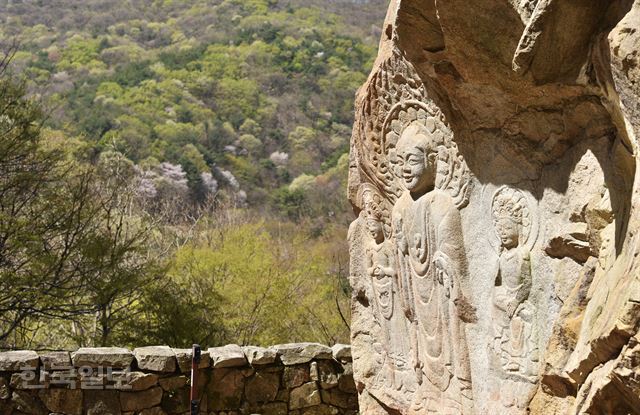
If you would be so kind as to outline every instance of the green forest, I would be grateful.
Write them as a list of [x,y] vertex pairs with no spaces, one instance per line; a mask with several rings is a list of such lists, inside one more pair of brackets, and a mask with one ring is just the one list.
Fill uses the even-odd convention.
[[67,349],[86,346],[166,344],[185,348],[196,342],[210,347],[229,343],[264,345],[292,341],[349,342],[349,298],[346,232],[353,215],[345,192],[354,95],[372,67],[386,2],[379,0],[106,0],[7,0],[0,4],[0,348]]

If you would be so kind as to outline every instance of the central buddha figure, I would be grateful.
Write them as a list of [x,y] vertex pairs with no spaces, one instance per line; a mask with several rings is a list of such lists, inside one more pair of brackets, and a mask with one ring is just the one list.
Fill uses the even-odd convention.
[[403,131],[396,145],[396,174],[400,179],[405,189],[393,208],[392,217],[392,232],[397,245],[398,269],[398,282],[403,311],[410,322],[410,332],[413,355],[412,359],[419,387],[410,413],[428,413],[465,414],[472,413],[470,364],[464,325],[475,320],[474,309],[468,303],[464,294],[467,275],[467,267],[460,215],[451,196],[436,186],[439,149],[435,138],[424,124],[416,121],[409,124]]

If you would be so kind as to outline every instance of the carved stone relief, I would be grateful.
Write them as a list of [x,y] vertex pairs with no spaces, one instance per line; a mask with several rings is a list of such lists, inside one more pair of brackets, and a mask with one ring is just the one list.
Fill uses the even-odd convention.
[[[624,109],[618,107],[609,84],[605,104],[594,84],[612,82],[607,76],[588,71],[607,71],[604,60],[577,70],[599,23],[593,20],[579,30],[579,40],[552,30],[562,9],[573,19],[598,15],[606,6],[564,4],[557,10],[555,0],[495,2],[392,0],[375,67],[358,95],[350,156],[348,193],[358,218],[350,226],[353,365],[362,414],[577,414],[640,413],[640,391],[630,379],[640,379],[640,368],[629,368],[629,362],[640,359],[636,342],[640,318],[640,281],[628,276],[638,269],[640,222],[631,214],[640,196],[634,151],[638,148]],[[548,56],[567,56],[570,60],[549,59],[540,45],[559,45]],[[618,402],[602,403],[597,397],[617,396]],[[611,9],[605,21],[623,9]],[[624,102],[634,101],[627,91]],[[615,379],[628,379],[630,387]]]
[[519,190],[503,185],[495,193],[492,200],[491,213],[499,242],[498,255],[498,267],[493,294],[493,306],[494,342],[491,347],[505,373],[510,376],[515,376],[533,382],[538,371],[539,355],[534,319],[536,311],[529,299],[532,283],[532,274],[530,252],[535,239],[537,228],[534,224],[534,215],[527,197]]
[[[470,185],[470,175],[441,113],[424,95],[424,87],[417,79],[412,67],[399,55],[394,55],[384,66],[387,71],[403,70],[404,78],[396,77],[392,83],[382,70],[374,84],[370,97],[378,97],[373,101],[365,101],[361,129],[363,140],[355,142],[359,154],[369,154],[358,163],[359,173],[369,180],[360,184],[356,199],[361,211],[359,219],[352,226],[350,244],[364,247],[366,264],[355,279],[366,279],[370,292],[366,297],[380,342],[374,342],[373,348],[379,357],[375,375],[371,372],[370,394],[379,388],[388,393],[386,381],[391,380],[398,392],[392,402],[407,407],[411,413],[435,413],[430,408],[441,407],[455,413],[472,408],[470,363],[464,325],[475,318],[473,308],[468,301],[466,291],[468,275],[459,210],[467,204]],[[370,234],[356,239],[354,229],[365,225]],[[403,339],[402,344],[394,344],[395,339]],[[357,344],[358,332],[353,339]]]

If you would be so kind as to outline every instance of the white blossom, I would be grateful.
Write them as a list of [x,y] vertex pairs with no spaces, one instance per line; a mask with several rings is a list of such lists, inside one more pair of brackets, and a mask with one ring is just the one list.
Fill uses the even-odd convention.
[[279,166],[283,166],[287,164],[288,163],[289,155],[285,152],[281,152],[275,151],[277,152],[273,152],[270,156],[270,160],[276,165]]

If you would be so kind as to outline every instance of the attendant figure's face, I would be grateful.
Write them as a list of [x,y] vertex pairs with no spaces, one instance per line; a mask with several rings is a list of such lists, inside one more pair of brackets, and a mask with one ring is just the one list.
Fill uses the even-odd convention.
[[497,230],[503,247],[509,249],[516,247],[519,243],[519,227],[517,223],[512,219],[508,217],[502,217],[497,219]]
[[400,174],[405,186],[410,193],[420,195],[429,191],[434,187],[435,179],[435,169],[436,153],[429,150],[430,138],[422,131],[415,128],[409,127],[403,133],[397,145],[397,162]]
[[371,206],[368,202],[365,206],[366,221],[366,225],[367,229],[374,240],[379,243],[384,239],[382,224]]

